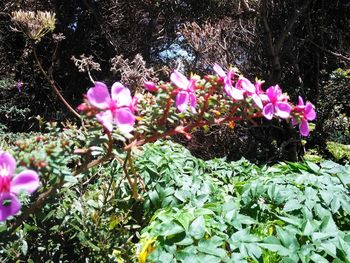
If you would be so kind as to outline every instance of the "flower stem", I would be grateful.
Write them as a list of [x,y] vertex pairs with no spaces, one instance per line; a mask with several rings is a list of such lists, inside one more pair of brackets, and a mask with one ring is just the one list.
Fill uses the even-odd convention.
[[38,57],[35,46],[33,43],[33,52],[35,60],[39,68],[43,75],[49,83],[52,89],[57,96],[61,101],[68,109],[70,112],[78,118],[81,119],[81,117],[73,108],[65,99],[57,87],[57,86],[54,80],[50,78],[46,71],[44,69]]

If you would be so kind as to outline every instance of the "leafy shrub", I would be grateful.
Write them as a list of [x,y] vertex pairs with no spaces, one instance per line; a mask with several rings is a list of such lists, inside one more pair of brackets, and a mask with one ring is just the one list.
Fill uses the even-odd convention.
[[350,96],[348,91],[350,84],[350,70],[337,69],[331,73],[329,79],[325,84],[321,91],[319,98],[320,98],[318,105],[319,112],[317,124],[317,130],[321,136],[318,138],[321,142],[332,141],[339,143],[346,144],[350,144],[350,133],[349,129],[350,125],[350,110],[349,106]]
[[34,98],[24,91],[18,92],[16,87],[17,83],[11,79],[11,76],[9,76],[0,78],[0,103],[1,101],[0,110],[0,133],[11,131],[19,131],[28,128],[28,124],[33,125],[32,123],[28,123],[28,119],[33,116],[33,115],[29,107],[29,103]]
[[328,143],[327,141],[327,148],[331,153],[336,160],[347,159],[345,160],[350,161],[350,145],[346,145],[334,142],[329,141]]
[[[205,162],[196,160],[192,161],[191,169],[185,164],[190,162],[177,159],[177,164],[171,163],[167,166],[165,160],[174,154],[160,154],[158,161],[164,185],[169,177],[170,189],[177,184],[164,172],[171,167],[175,169],[175,174],[182,170],[186,174],[186,165],[193,179],[178,188],[171,189],[172,206],[169,205],[169,197],[157,193],[164,193],[160,186],[157,192],[149,195],[149,199],[162,208],[155,213],[149,225],[143,231],[139,256],[140,262],[207,262],[308,262],[313,261],[328,262],[335,258],[339,262],[347,262],[350,258],[349,225],[350,205],[349,189],[350,179],[350,167],[338,165],[330,161],[322,162],[320,166],[310,162],[303,164],[283,163],[270,167],[259,168],[244,160],[239,162],[227,163],[220,159]],[[164,151],[164,146],[160,147],[160,152]],[[198,169],[201,176],[196,177]],[[187,159],[186,151],[183,160]],[[212,187],[200,186],[207,185]]]
[[[226,162],[224,158],[206,161],[193,157],[186,148],[171,142],[158,142],[146,145],[135,153],[135,168],[144,185],[140,189],[140,198],[137,202],[130,197],[130,186],[124,178],[121,165],[115,160],[95,168],[73,180],[66,179],[65,187],[58,191],[55,197],[48,200],[40,212],[31,216],[10,236],[2,235],[0,254],[3,259],[10,261],[18,260],[40,262],[88,262],[200,262],[331,262],[348,262],[350,257],[349,225],[350,203],[349,191],[350,179],[350,167],[339,165],[330,161],[323,161],[319,166],[311,162],[302,163],[282,163],[269,167],[259,167],[244,159],[236,162]],[[49,140],[42,140],[37,152],[29,147],[22,151],[22,156],[46,152],[47,146],[55,144],[53,155],[58,154],[57,163],[46,156],[48,164],[58,170],[40,171],[44,174],[63,172],[73,163],[61,153],[62,141],[70,137],[79,138],[79,132],[69,131],[55,138],[53,129]],[[1,234],[6,233],[6,225],[0,225]]]

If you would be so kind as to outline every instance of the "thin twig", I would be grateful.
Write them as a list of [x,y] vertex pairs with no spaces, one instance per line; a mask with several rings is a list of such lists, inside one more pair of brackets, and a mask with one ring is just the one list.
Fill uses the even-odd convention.
[[65,99],[60,92],[57,87],[54,80],[51,79],[44,69],[38,57],[35,46],[33,43],[33,51],[34,57],[40,70],[46,79],[49,83],[51,87],[54,92],[62,102],[69,110],[72,113],[78,118],[81,119],[81,117],[73,108]]

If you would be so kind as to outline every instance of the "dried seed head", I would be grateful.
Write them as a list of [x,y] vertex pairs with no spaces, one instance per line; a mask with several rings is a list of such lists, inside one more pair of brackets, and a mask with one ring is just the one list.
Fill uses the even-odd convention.
[[36,12],[19,10],[11,13],[12,20],[16,27],[14,30],[21,31],[29,38],[38,42],[39,42],[44,35],[51,32],[55,29],[55,24],[56,20],[55,17],[55,13],[51,12],[47,12],[39,11]]

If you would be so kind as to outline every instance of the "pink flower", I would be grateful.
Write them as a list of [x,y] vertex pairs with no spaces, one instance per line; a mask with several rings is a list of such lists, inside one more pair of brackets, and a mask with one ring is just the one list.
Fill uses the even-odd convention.
[[192,113],[196,113],[196,107],[197,101],[196,103],[195,88],[195,84],[196,80],[192,79],[188,80],[185,76],[176,70],[173,70],[175,71],[171,74],[170,78],[173,84],[181,90],[177,93],[176,100],[176,105],[177,109],[181,112],[183,112],[187,109],[188,105],[189,104],[190,104],[190,108]]
[[145,89],[151,92],[155,92],[158,91],[158,88],[157,88],[155,83],[151,81],[147,81],[143,83],[145,84],[144,85]]
[[257,106],[261,109],[263,109],[263,101],[268,101],[268,98],[264,91],[262,89],[262,84],[265,82],[261,80],[257,80],[254,86],[255,88],[255,92],[249,94],[252,98]]
[[274,86],[271,86],[271,87],[267,89],[266,94],[267,96],[266,101],[267,99],[267,103],[263,108],[263,115],[270,121],[273,117],[275,115],[281,118],[285,119],[289,118],[291,110],[291,106],[290,105],[287,101],[288,97],[283,94],[282,95],[282,91],[278,85]]
[[112,85],[111,92],[111,97],[107,87],[104,83],[100,82],[95,82],[95,86],[89,89],[87,93],[87,97],[90,104],[103,111],[95,115],[97,119],[110,133],[113,129],[113,124],[116,124],[120,131],[127,133],[132,132],[135,121],[135,117],[133,113],[136,107],[137,99],[134,99],[131,97],[130,90],[124,87],[121,83],[117,82]]
[[[316,117],[316,113],[314,109],[314,105],[307,101],[305,106],[303,99],[299,95],[298,100],[298,104],[294,109],[294,113],[300,117],[301,121],[299,125],[299,130],[301,135],[304,136],[308,136],[309,134],[309,128],[308,121],[313,121]],[[296,125],[298,122],[293,116],[292,121],[293,125]]]
[[14,172],[16,168],[16,162],[14,158],[8,153],[4,152],[0,150],[0,221],[5,221],[9,217],[13,215],[17,214],[21,207],[21,204],[18,198],[18,194],[24,191],[28,192],[30,194],[34,192],[38,188],[40,184],[38,175],[35,171],[31,170],[25,170],[14,177]]
[[217,64],[215,64],[213,68],[214,70],[219,76],[222,80],[224,84],[224,89],[228,95],[235,99],[236,100],[243,100],[244,98],[243,93],[244,95],[244,90],[238,89],[234,87],[233,86],[232,79],[234,78],[235,74],[235,73],[234,69],[231,70],[226,74],[222,68]]
[[19,79],[17,83],[18,94],[22,93],[21,92],[22,84],[23,84]]

